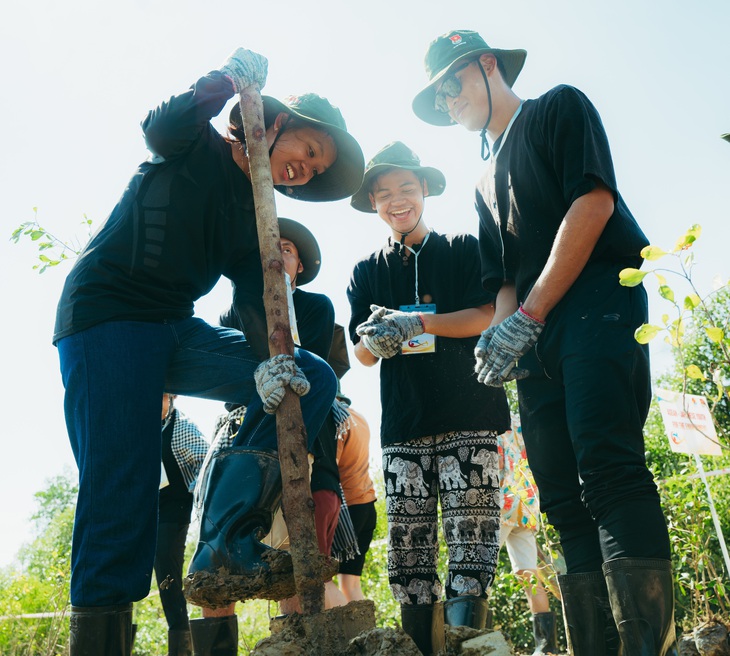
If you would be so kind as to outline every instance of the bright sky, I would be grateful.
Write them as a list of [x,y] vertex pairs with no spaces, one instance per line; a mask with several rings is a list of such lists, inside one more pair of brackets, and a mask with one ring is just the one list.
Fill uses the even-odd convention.
[[[269,78],[263,93],[277,97],[314,90],[340,107],[352,133],[359,139],[367,159],[389,141],[401,139],[421,156],[422,164],[439,167],[447,177],[446,193],[427,202],[425,221],[439,232],[477,232],[472,189],[482,169],[478,136],[459,127],[437,128],[419,121],[410,109],[412,99],[425,83],[422,60],[429,41],[450,29],[475,29],[494,47],[527,49],[528,58],[514,89],[523,98],[534,98],[558,83],[571,83],[587,93],[601,113],[612,146],[620,191],[653,244],[668,247],[694,222],[704,229],[698,250],[698,279],[706,292],[716,273],[728,280],[728,181],[730,177],[730,147],[719,135],[730,130],[730,87],[728,83],[730,4],[721,0],[696,2],[625,0],[592,3],[582,0],[494,2],[487,0],[454,2],[373,0],[366,2],[194,2],[190,0],[38,1],[4,4],[0,14],[1,121],[4,131],[0,153],[4,239],[0,239],[0,271],[6,296],[2,335],[2,449],[0,566],[11,562],[20,545],[30,538],[27,528],[36,492],[65,466],[75,467],[65,431],[62,388],[56,351],[50,342],[57,301],[68,265],[39,274],[32,270],[36,253],[30,242],[15,246],[7,239],[18,224],[32,219],[35,206],[42,226],[64,239],[86,239],[80,224],[85,213],[98,226],[115,204],[136,165],[147,156],[138,124],[148,110],[216,67],[239,45],[251,48],[269,58]],[[382,245],[389,232],[377,217],[353,211],[347,201],[319,204],[291,201],[276,193],[278,213],[306,223],[318,237],[324,256],[320,276],[306,288],[331,296],[339,322],[346,325],[350,315],[345,290],[353,263]],[[369,420],[374,434],[373,457],[378,459],[379,392],[377,367],[365,370],[351,354],[352,366],[342,387]],[[183,399],[178,403],[209,436],[221,404]],[[229,284],[224,281],[195,307],[198,314],[214,323],[230,299]],[[653,347],[655,369],[668,362],[660,341]],[[667,309],[654,294],[651,313],[657,317]],[[215,124],[222,130],[229,105]]]

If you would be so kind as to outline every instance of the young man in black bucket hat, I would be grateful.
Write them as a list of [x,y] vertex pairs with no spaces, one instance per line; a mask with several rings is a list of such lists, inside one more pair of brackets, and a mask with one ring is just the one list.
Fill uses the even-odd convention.
[[[417,155],[401,142],[392,142],[375,155],[367,166],[362,187],[352,198],[351,205],[361,212],[377,214],[389,228],[388,244],[356,264],[347,292],[351,308],[350,333],[358,360],[369,367],[381,360],[381,438],[388,524],[388,574],[392,592],[401,605],[402,626],[424,654],[436,653],[444,640],[443,623],[483,628],[487,617],[487,592],[493,581],[499,547],[499,490],[497,436],[510,425],[505,391],[480,385],[473,373],[473,351],[478,336],[492,319],[494,295],[480,288],[477,239],[467,234],[443,235],[429,229],[424,220],[425,197],[442,194],[446,184],[440,170],[421,165]],[[449,559],[445,603],[441,604],[442,585],[437,573],[439,498]]]
[[635,341],[633,331],[647,319],[647,297],[642,286],[630,288],[619,285],[619,272],[626,267],[641,267],[640,250],[649,243],[619,194],[607,138],[599,114],[583,92],[563,84],[532,100],[522,100],[511,90],[524,62],[526,51],[492,49],[475,31],[455,30],[435,38],[426,50],[425,65],[430,82],[413,100],[413,111],[426,122],[441,126],[457,124],[482,135],[482,154],[489,166],[476,191],[483,286],[498,295],[493,324],[483,333],[475,352],[477,377],[488,386],[501,386],[507,380],[516,379],[527,455],[540,492],[541,508],[560,533],[568,573],[559,578],[569,639],[575,656],[617,653],[616,625],[625,654],[676,654],[673,589],[668,534],[655,483],[645,461],[643,431],[651,397],[648,347]]

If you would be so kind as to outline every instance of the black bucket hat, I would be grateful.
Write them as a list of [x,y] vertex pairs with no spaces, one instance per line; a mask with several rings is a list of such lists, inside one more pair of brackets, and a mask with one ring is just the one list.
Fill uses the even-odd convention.
[[428,189],[428,196],[436,196],[442,194],[445,188],[445,178],[442,172],[436,168],[421,166],[419,156],[401,141],[394,141],[384,147],[368,162],[360,189],[353,196],[350,203],[353,208],[362,212],[375,213],[369,198],[370,188],[373,178],[391,168],[399,168],[413,171],[427,181]]
[[527,54],[523,49],[508,50],[491,48],[477,32],[468,30],[453,30],[436,38],[429,44],[424,61],[426,72],[429,78],[429,84],[417,94],[412,104],[413,111],[422,120],[433,125],[446,126],[454,124],[449,115],[438,111],[434,106],[436,86],[453,65],[468,58],[476,58],[485,53],[494,54],[501,62],[505,72],[504,79],[508,86],[512,87],[523,67]]
[[312,281],[319,274],[321,263],[321,252],[316,239],[310,230],[300,223],[289,218],[279,217],[278,219],[280,238],[289,240],[296,246],[303,268],[302,272],[297,275],[296,281],[297,287],[304,285]]
[[[333,105],[325,98],[312,92],[297,96],[290,96],[281,101],[269,96],[262,96],[265,126],[271,125],[279,113],[284,112],[297,117],[313,127],[324,130],[333,137],[337,150],[337,159],[324,173],[316,176],[305,185],[296,186],[276,185],[277,191],[295,199],[307,201],[330,201],[339,200],[352,195],[359,187],[362,180],[364,165],[364,157],[358,141],[348,133],[345,121],[339,109]],[[229,119],[232,126],[239,129],[242,125],[240,107],[237,102],[231,110]]]

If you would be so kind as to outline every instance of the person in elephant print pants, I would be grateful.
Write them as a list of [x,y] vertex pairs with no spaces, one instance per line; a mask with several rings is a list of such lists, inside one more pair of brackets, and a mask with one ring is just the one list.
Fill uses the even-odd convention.
[[[477,337],[493,318],[493,296],[481,289],[477,238],[467,234],[443,235],[430,230],[423,219],[424,198],[441,194],[446,184],[441,171],[421,165],[417,155],[400,141],[385,146],[367,165],[363,183],[350,202],[356,210],[378,214],[391,230],[387,246],[356,263],[347,292],[351,307],[350,333],[357,359],[368,367],[380,362],[381,404],[381,440],[389,537],[388,548],[388,573],[391,590],[401,606],[402,625],[424,654],[436,653],[443,638],[442,622],[483,628],[487,614],[487,594],[493,580],[499,548],[500,506],[497,436],[509,427],[509,411],[504,390],[480,386],[473,373],[473,352]],[[449,560],[447,579],[442,583],[437,573],[439,544],[438,513],[439,499]]]

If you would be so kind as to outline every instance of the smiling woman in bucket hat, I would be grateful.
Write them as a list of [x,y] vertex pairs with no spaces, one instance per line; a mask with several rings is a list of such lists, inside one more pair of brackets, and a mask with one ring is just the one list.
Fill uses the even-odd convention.
[[[307,125],[323,131],[332,138],[337,150],[337,159],[327,170],[311,179],[306,185],[299,186],[275,185],[276,190],[298,200],[313,201],[333,201],[349,197],[361,184],[364,162],[363,154],[357,141],[347,131],[346,123],[339,109],[333,105],[325,98],[313,93],[307,93],[297,96],[289,96],[282,101],[269,96],[262,96],[264,112],[264,123],[267,128],[277,121],[281,121],[274,143],[269,147],[273,150],[277,141],[287,129],[291,129],[297,125]],[[240,138],[244,137],[241,119],[240,106],[237,104],[232,107],[229,118],[231,133]]]
[[[221,65],[148,112],[141,125],[150,157],[140,164],[115,207],[73,265],[59,300],[53,341],[59,352],[69,439],[79,468],[79,495],[74,527],[71,585],[71,655],[131,653],[132,603],[148,595],[155,549],[160,468],[160,401],[164,392],[247,405],[247,415],[239,434],[246,445],[213,460],[203,507],[200,538],[190,566],[190,573],[214,573],[223,565],[231,574],[246,576],[267,568],[257,529],[265,529],[282,494],[274,412],[287,387],[298,394],[310,447],[330,410],[337,389],[335,374],[323,359],[303,349],[270,359],[263,301],[263,276],[250,167],[243,136],[221,135],[211,122],[241,90],[251,85],[265,86],[268,63],[263,56],[240,47]],[[270,120],[266,130],[273,184],[293,189],[292,197],[312,202],[345,198],[358,190],[365,164],[358,144],[347,132],[341,113],[326,99],[310,93],[284,102],[265,100]],[[214,326],[193,315],[195,303],[223,278],[227,277],[236,289],[235,306],[249,334]],[[230,616],[190,620],[195,653],[206,643],[217,654],[236,653],[237,618]],[[267,485],[240,485],[244,480],[267,481]],[[251,594],[273,594],[265,588]]]

